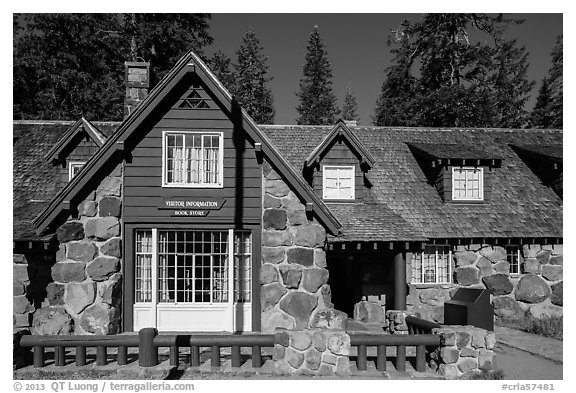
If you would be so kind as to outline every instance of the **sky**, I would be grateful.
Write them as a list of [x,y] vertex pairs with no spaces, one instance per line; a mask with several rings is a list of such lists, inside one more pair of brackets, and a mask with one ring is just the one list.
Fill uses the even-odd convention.
[[[422,14],[342,14],[226,14],[212,13],[209,30],[215,41],[206,52],[211,55],[218,48],[234,60],[244,34],[249,27],[253,28],[264,49],[264,54],[268,56],[269,74],[273,79],[269,84],[273,94],[276,113],[275,124],[296,124],[297,93],[302,73],[308,39],[314,26],[318,25],[321,37],[326,44],[329,59],[333,72],[333,87],[340,108],[348,86],[357,99],[361,124],[370,124],[378,94],[384,79],[384,69],[391,64],[392,56],[386,39],[404,19],[418,20]],[[526,21],[522,24],[510,27],[506,36],[518,39],[519,44],[525,46],[529,53],[528,78],[537,82],[526,109],[533,107],[541,79],[546,75],[551,63],[551,53],[557,36],[563,33],[563,14],[533,14],[506,14]]]

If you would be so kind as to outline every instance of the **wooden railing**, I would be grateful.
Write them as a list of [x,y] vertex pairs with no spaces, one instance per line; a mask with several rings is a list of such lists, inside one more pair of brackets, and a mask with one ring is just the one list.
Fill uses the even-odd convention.
[[408,335],[372,334],[350,334],[351,346],[357,346],[357,351],[356,364],[359,371],[367,371],[367,346],[375,346],[377,351],[376,362],[376,369],[379,371],[386,371],[387,353],[386,355],[387,346],[396,346],[396,359],[395,366],[397,371],[406,371],[406,346],[416,346],[416,360],[415,369],[420,372],[424,372],[426,368],[426,347],[436,347],[440,345],[440,336],[429,334]]
[[439,324],[434,322],[425,320],[417,317],[411,316],[406,316],[405,321],[408,327],[409,334],[431,334],[433,329],[441,327]]
[[139,365],[145,367],[151,367],[159,364],[158,355],[160,347],[169,347],[170,366],[178,366],[180,347],[190,347],[191,366],[200,366],[200,347],[211,347],[211,366],[220,366],[221,347],[231,347],[231,367],[241,367],[241,347],[250,347],[252,351],[252,367],[262,367],[262,360],[261,347],[274,347],[274,335],[258,334],[234,335],[159,335],[154,328],[141,329],[138,335],[121,335],[99,336],[87,335],[65,336],[41,336],[25,335],[20,338],[20,347],[27,348],[33,348],[33,365],[37,368],[45,366],[45,348],[55,347],[54,366],[65,366],[65,348],[75,348],[75,361],[77,366],[84,366],[86,362],[86,348],[96,348],[96,365],[107,365],[108,359],[107,349],[111,347],[117,347],[117,365],[124,365],[128,363],[128,347],[138,347],[138,357]]

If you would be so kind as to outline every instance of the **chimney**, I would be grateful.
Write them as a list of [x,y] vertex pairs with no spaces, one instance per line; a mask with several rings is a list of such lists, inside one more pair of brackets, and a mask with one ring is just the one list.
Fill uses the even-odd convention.
[[124,101],[124,119],[133,112],[140,102],[144,100],[147,96],[150,88],[151,77],[150,72],[150,62],[126,62],[125,64],[125,77],[126,95]]

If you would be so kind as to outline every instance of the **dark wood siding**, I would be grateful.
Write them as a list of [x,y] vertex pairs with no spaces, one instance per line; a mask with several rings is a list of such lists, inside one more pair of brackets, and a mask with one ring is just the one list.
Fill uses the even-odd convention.
[[342,166],[354,166],[355,180],[355,201],[362,201],[366,195],[367,188],[364,183],[364,175],[360,167],[360,157],[355,155],[351,147],[346,140],[342,140],[339,136],[329,147],[329,149],[325,155],[321,157],[319,164],[314,171],[312,183],[313,188],[317,195],[321,198],[323,197],[323,166],[329,165]]
[[62,182],[68,183],[69,179],[69,166],[70,162],[86,162],[95,154],[98,149],[98,146],[86,132],[82,132],[73,139],[72,144],[74,147],[67,155],[65,163],[60,170]]
[[[148,129],[146,135],[140,140],[132,151],[130,160],[126,163],[124,171],[124,222],[167,222],[180,224],[189,222],[220,223],[228,222],[238,228],[245,223],[259,223],[261,219],[261,196],[262,182],[261,167],[257,161],[253,143],[247,139],[246,134],[229,119],[202,90],[191,88],[181,97],[188,97],[193,90],[204,98],[210,107],[205,109],[179,108],[182,98],[169,108],[163,117]],[[223,133],[224,159],[224,181],[223,188],[188,188],[162,187],[162,131],[202,131]],[[225,202],[221,209],[210,211],[207,217],[169,217],[169,211],[157,209],[163,199],[173,197],[202,198],[224,198]]]

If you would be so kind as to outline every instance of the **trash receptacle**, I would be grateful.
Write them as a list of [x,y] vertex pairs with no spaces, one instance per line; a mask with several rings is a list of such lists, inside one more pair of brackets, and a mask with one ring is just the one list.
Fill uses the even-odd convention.
[[484,289],[463,288],[459,288],[455,293],[451,300],[444,302],[444,324],[451,325],[470,325],[493,331],[494,327],[494,319],[493,306],[490,301],[490,295],[488,291]]

